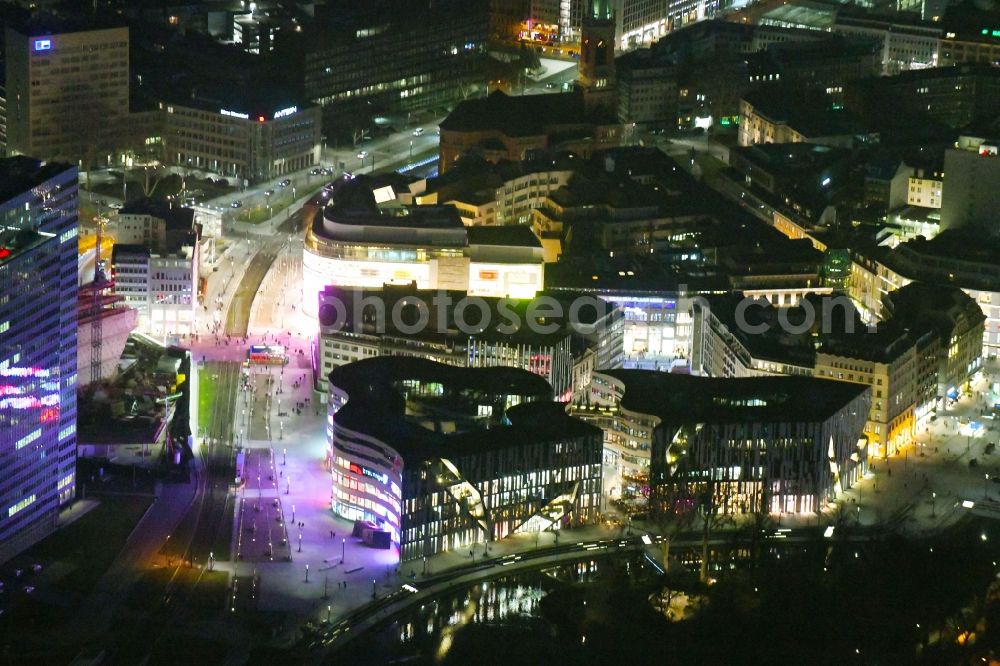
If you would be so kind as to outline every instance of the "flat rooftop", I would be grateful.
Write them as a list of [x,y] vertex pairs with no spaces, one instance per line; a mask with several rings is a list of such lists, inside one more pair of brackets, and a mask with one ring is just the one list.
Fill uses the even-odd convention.
[[498,90],[483,99],[464,100],[440,124],[442,132],[452,131],[459,132],[498,131],[507,136],[537,136],[545,133],[554,127],[592,123],[601,124],[616,124],[616,119],[606,113],[588,112],[585,108],[582,95],[575,92],[540,95],[509,96]]
[[32,188],[72,168],[71,165],[55,162],[45,162],[34,158],[23,156],[17,156],[0,159],[0,207],[10,199],[28,191]]
[[[335,422],[344,427],[379,439],[402,455],[408,466],[425,459],[483,453],[577,434],[600,435],[600,430],[566,414],[564,405],[552,401],[552,389],[543,378],[527,371],[508,367],[482,368],[461,368],[414,357],[377,357],[359,361],[335,368],[329,375],[330,383],[347,393],[348,401],[335,415]],[[498,424],[451,434],[432,432],[408,418],[406,400],[397,387],[401,382],[412,382],[441,385],[442,395],[466,395],[482,404],[499,405],[506,396],[520,396],[523,402],[507,411],[505,415],[510,425]]]
[[712,378],[641,370],[610,370],[601,372],[623,382],[626,389],[620,405],[625,409],[658,416],[668,424],[701,423],[819,422],[828,419],[869,389],[864,385],[807,377]]
[[119,215],[147,215],[164,220],[168,229],[173,230],[188,230],[193,228],[194,214],[194,209],[180,206],[173,207],[167,201],[144,198],[127,203],[127,204],[119,210]]

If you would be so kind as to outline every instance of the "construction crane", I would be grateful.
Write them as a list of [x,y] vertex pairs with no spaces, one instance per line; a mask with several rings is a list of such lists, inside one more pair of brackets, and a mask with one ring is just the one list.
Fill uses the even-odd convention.
[[101,253],[102,235],[104,223],[100,205],[98,205],[98,213],[96,219],[95,269],[92,296],[93,301],[92,305],[93,309],[91,324],[91,366],[90,381],[95,382],[101,377],[102,349],[102,340],[103,336],[102,325],[103,319],[101,315],[102,301],[101,297],[102,285],[107,281],[101,269]]

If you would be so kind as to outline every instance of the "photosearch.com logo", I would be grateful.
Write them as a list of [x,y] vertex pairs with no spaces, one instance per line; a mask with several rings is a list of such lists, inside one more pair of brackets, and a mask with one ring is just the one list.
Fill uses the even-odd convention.
[[529,299],[491,298],[465,296],[457,299],[446,291],[438,291],[430,297],[412,294],[387,301],[383,295],[374,294],[345,299],[327,294],[320,299],[319,320],[324,332],[363,329],[365,333],[416,335],[432,333],[452,333],[456,330],[467,335],[478,335],[488,331],[504,336],[526,331],[542,335],[553,334],[568,328],[577,334],[591,335],[608,325],[608,314],[615,308],[597,297],[581,296],[563,300],[544,295]]
[[[599,332],[621,317],[609,316],[615,306],[595,296],[584,295],[561,299],[546,295],[531,299],[487,298],[467,295],[459,298],[443,290],[430,295],[409,294],[388,300],[384,295],[346,292],[344,298],[337,294],[326,293],[320,298],[319,321],[324,332],[348,331],[381,334],[422,335],[460,332],[467,335],[477,335],[487,332],[503,335],[529,332],[544,335],[568,329],[573,333],[589,336]],[[828,334],[853,334],[859,326],[864,327],[850,298],[843,295],[821,296],[818,306],[807,297],[791,307],[776,307],[763,297],[743,297],[736,302],[732,320],[739,331],[751,336],[778,332],[793,335],[809,333]],[[700,308],[706,317],[712,308],[711,301],[695,295],[690,301],[692,314]],[[875,325],[867,325],[868,332],[875,332]]]

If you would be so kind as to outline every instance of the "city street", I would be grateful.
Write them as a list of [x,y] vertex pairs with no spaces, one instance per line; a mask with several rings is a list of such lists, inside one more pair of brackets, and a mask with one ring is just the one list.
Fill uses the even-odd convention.
[[[257,394],[247,446],[274,451],[279,478],[287,480],[287,488],[272,488],[286,517],[294,510],[296,531],[301,522],[302,552],[298,551],[298,531],[289,532],[290,563],[278,560],[257,563],[253,570],[240,573],[245,598],[237,594],[236,607],[288,611],[301,618],[341,617],[372,600],[373,584],[376,597],[392,592],[407,580],[425,577],[424,562],[399,567],[395,552],[369,549],[348,535],[352,524],[333,516],[329,508],[330,480],[323,463],[326,453],[324,408],[312,402],[312,379],[306,355],[316,326],[296,305],[301,282],[301,241],[295,236],[265,240],[273,245],[260,266],[242,269],[240,287],[229,286],[222,294],[244,293],[230,311],[228,331],[232,336],[249,329],[248,341],[286,344],[291,361],[288,367],[255,367],[253,383]],[[867,528],[884,525],[898,530],[921,533],[948,525],[967,513],[961,501],[1000,497],[1000,486],[985,481],[984,473],[1000,472],[986,462],[985,443],[996,436],[994,422],[988,421],[981,437],[967,438],[955,424],[963,418],[978,416],[985,398],[964,397],[946,415],[924,424],[919,445],[887,463],[876,460],[870,475],[821,515],[783,515],[775,519],[785,529],[814,529],[821,525],[844,524]],[[538,538],[516,537],[491,546],[491,556],[554,546],[555,535],[545,533]],[[472,563],[466,554],[447,553],[427,559],[427,576]],[[206,353],[236,359],[245,354],[245,343],[208,347]],[[619,536],[621,527],[592,527],[580,532],[595,536]],[[264,375],[276,378],[270,395],[260,394]],[[245,325],[235,319],[251,298]],[[231,571],[249,564],[218,563],[218,567]],[[616,485],[609,485],[605,506],[619,491]],[[247,253],[240,244],[232,248],[236,258]],[[982,392],[988,383],[985,376],[973,388]],[[969,468],[968,459],[975,457],[983,467]],[[574,531],[566,531],[562,538],[579,540]],[[264,264],[268,271],[251,290]],[[996,382],[997,368],[992,365],[989,374]]]
[[[151,510],[150,527],[140,530],[145,547],[131,552],[129,562],[155,558],[166,533],[190,533],[186,553],[191,563],[229,574],[231,612],[276,611],[292,614],[286,630],[293,633],[302,622],[343,619],[375,599],[389,603],[407,580],[417,584],[459,569],[467,573],[484,554],[485,544],[477,545],[472,554],[450,552],[401,566],[396,551],[371,549],[350,535],[352,524],[333,515],[330,509],[330,477],[326,467],[326,410],[314,395],[309,356],[317,324],[301,312],[302,247],[300,207],[308,192],[329,178],[296,174],[297,205],[260,224],[227,224],[227,240],[209,277],[197,335],[176,340],[193,351],[193,386],[198,387],[200,372],[209,375],[213,389],[210,411],[193,417],[198,439],[197,483],[185,494],[172,491],[162,496],[174,505],[190,506],[179,529]],[[938,418],[922,423],[918,443],[890,461],[875,461],[870,474],[821,514],[775,516],[782,529],[813,530],[826,524],[889,529],[920,534],[949,525],[971,512],[1000,512],[1000,462],[993,464],[986,445],[997,440],[1000,423],[984,417],[999,397],[985,392],[1000,376],[993,363],[973,387],[973,396],[965,396]],[[556,534],[518,535],[489,546],[491,560],[540,550],[554,556],[579,557],[578,549],[591,540],[621,538],[624,528],[609,522]],[[412,140],[415,159],[436,147],[435,123],[415,138],[410,130],[362,144],[376,168],[410,163]],[[243,364],[250,344],[284,345],[289,361],[285,366],[251,366],[244,386]],[[724,159],[723,148],[700,137],[672,141],[664,150],[680,156],[694,149]],[[615,468],[606,465],[605,513],[622,490]],[[344,155],[345,168],[372,168],[355,156],[335,151],[330,156]],[[242,193],[249,205],[258,205],[266,184]],[[242,469],[235,469],[236,446],[244,452]],[[232,485],[237,474],[246,482],[238,491]],[[128,587],[107,585],[107,595]],[[635,521],[634,530],[657,528]],[[494,560],[479,573],[486,576],[496,564]],[[971,423],[978,420],[984,426],[973,433]]]

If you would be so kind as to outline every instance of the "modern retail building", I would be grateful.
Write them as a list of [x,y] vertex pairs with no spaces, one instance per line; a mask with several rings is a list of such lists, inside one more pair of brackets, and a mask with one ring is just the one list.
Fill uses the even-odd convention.
[[778,308],[765,301],[751,299],[739,294],[704,298],[693,305],[692,371],[700,375],[724,378],[739,378],[785,375],[808,376],[862,384],[872,387],[871,406],[865,430],[869,454],[877,458],[895,455],[913,442],[919,423],[935,409],[956,398],[982,366],[982,340],[986,318],[975,300],[958,288],[918,283],[911,283],[883,296],[885,320],[868,327],[847,296],[811,296],[793,307]]
[[0,563],[49,534],[56,526],[59,507],[72,499],[75,491],[77,388],[77,168],[24,157],[0,159],[0,470]]
[[614,408],[609,430],[610,446],[629,452],[640,452],[649,459],[648,478],[650,509],[653,514],[675,514],[695,510],[705,513],[813,512],[822,510],[838,493],[854,484],[867,469],[867,442],[864,429],[872,392],[867,386],[802,377],[767,377],[743,379],[721,379],[639,370],[595,372],[592,385],[592,402]]
[[599,429],[567,415],[562,405],[551,401],[552,389],[540,376],[515,368],[462,369],[417,358],[382,357],[363,360],[336,368],[329,374],[328,463],[332,478],[331,506],[334,513],[350,520],[367,521],[385,542],[398,548],[403,561],[499,540],[513,533],[551,529],[595,520],[600,507],[602,434]]
[[[616,368],[622,365],[623,314],[617,307],[587,294],[564,292],[556,294],[540,293],[536,299],[515,299],[469,296],[466,292],[419,290],[410,285],[368,289],[328,286],[320,293],[318,342],[313,361],[316,377],[325,377],[337,366],[373,356],[416,356],[455,366],[483,368],[502,366],[520,368],[540,375],[551,385],[557,400],[566,401],[588,389],[593,368]],[[317,384],[316,390],[325,394],[327,387]]]
[[315,315],[320,291],[327,285],[379,288],[386,284],[415,284],[420,289],[438,289],[462,291],[474,296],[529,298],[543,287],[544,272],[542,247],[535,235],[527,227],[464,227],[456,209],[450,206],[401,206],[392,185],[377,177],[343,176],[323,192],[327,202],[307,224],[303,261],[303,307],[305,312]]

